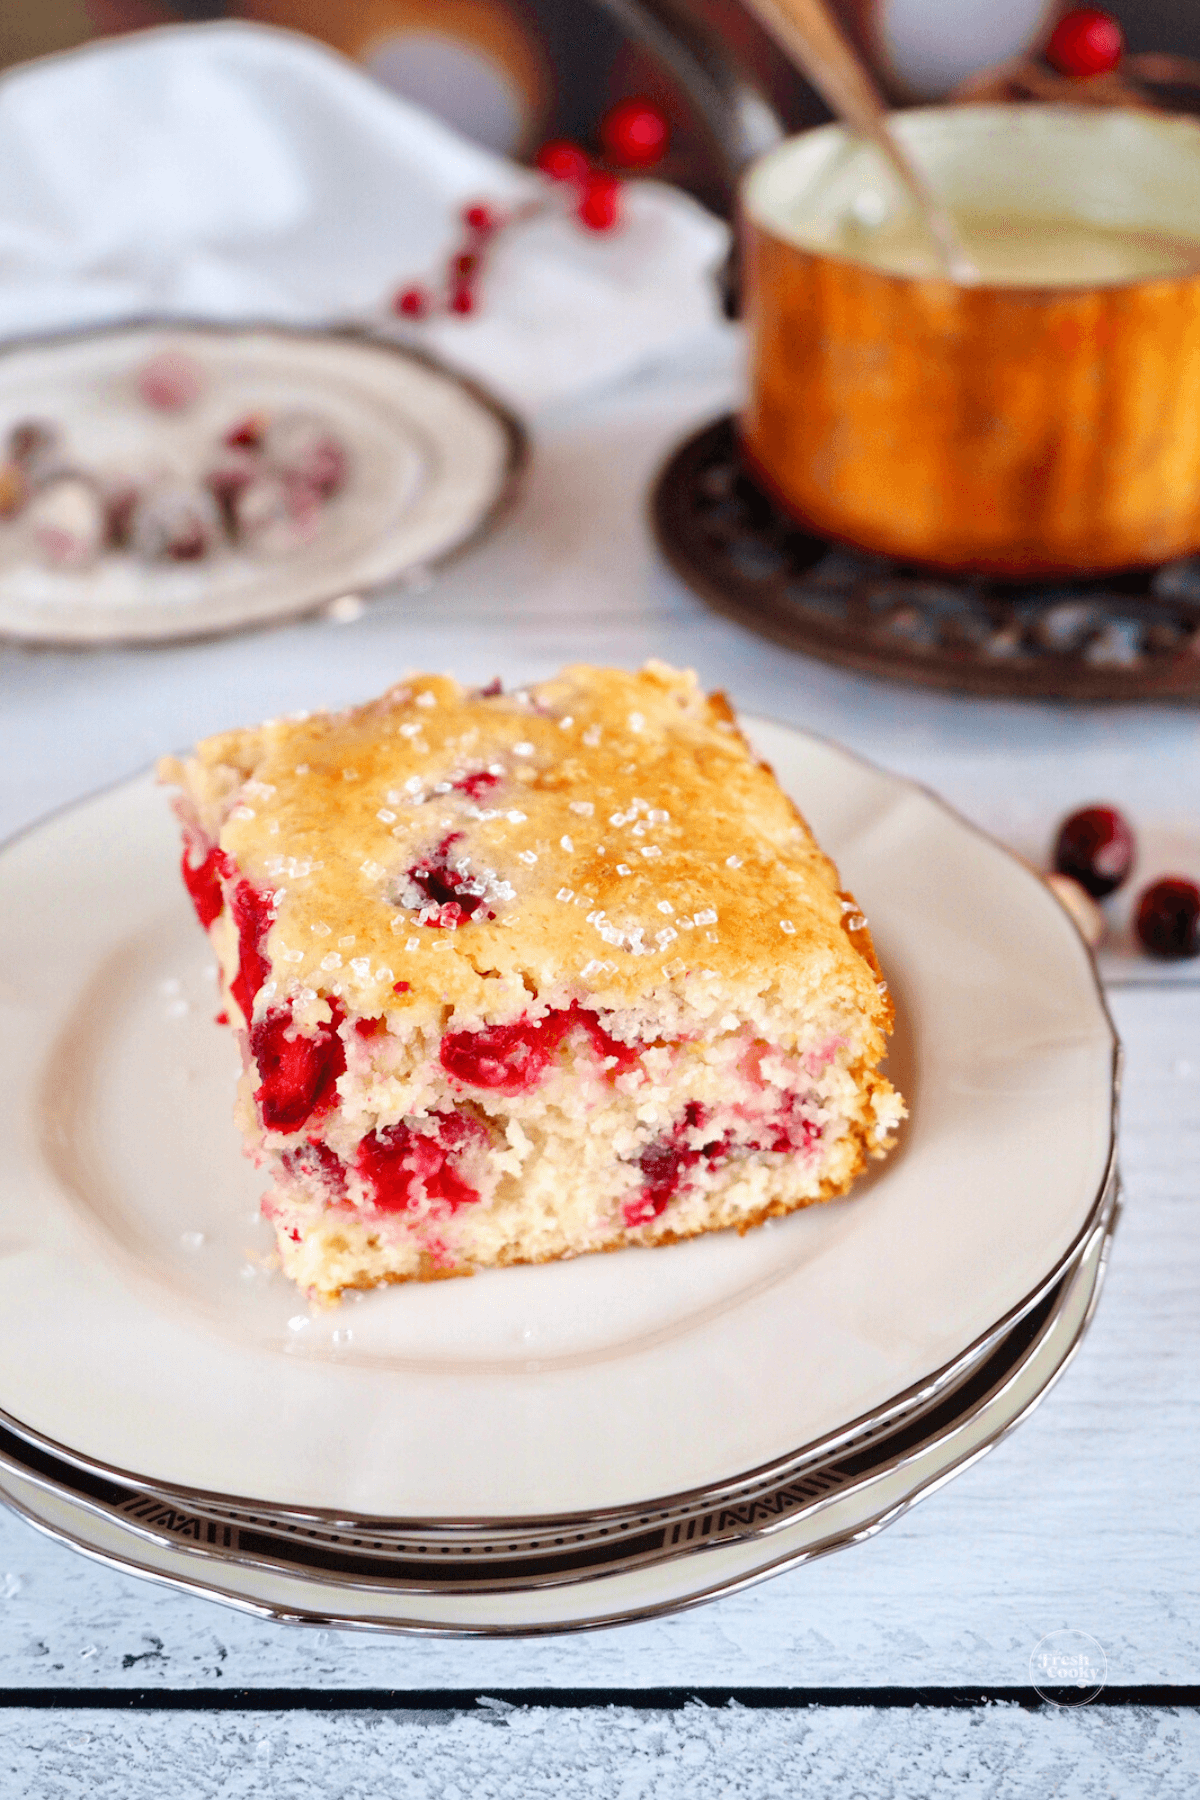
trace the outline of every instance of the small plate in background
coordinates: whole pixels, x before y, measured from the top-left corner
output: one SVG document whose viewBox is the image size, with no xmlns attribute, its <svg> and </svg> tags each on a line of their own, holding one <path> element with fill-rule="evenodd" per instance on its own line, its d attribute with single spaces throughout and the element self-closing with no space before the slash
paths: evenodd
<svg viewBox="0 0 1200 1800">
<path fill-rule="evenodd" d="M 148 562 L 114 549 L 83 570 L 50 569 L 36 560 L 18 515 L 0 522 L 0 634 L 31 642 L 71 645 L 168 641 L 261 626 L 310 612 L 345 594 L 362 594 L 443 559 L 473 539 L 494 519 L 512 493 L 525 456 L 524 434 L 511 416 L 473 384 L 412 352 L 352 333 L 143 323 L 13 345 L 0 356 L 0 435 L 25 418 L 43 419 L 62 430 L 66 462 L 95 473 L 166 471 L 196 475 L 235 420 L 253 413 L 312 412 L 335 432 L 349 452 L 348 480 L 327 506 L 313 541 L 286 555 L 257 557 L 228 543 L 195 563 Z M 177 413 L 155 410 L 139 398 L 135 377 L 149 359 L 163 351 L 183 352 L 198 367 L 204 386 L 194 403 Z"/>
</svg>

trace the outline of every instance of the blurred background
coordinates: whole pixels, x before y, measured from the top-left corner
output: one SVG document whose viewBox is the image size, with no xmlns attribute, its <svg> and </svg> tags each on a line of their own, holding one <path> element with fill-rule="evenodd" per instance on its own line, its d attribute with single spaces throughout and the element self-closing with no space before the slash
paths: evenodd
<svg viewBox="0 0 1200 1800">
<path fill-rule="evenodd" d="M 110 34 L 192 21 L 237 17 L 306 33 L 348 56 L 391 90 L 418 102 L 494 150 L 525 159 L 547 138 L 571 137 L 594 145 L 598 121 L 615 100 L 643 94 L 659 105 L 672 126 L 670 161 L 655 172 L 727 211 L 730 191 L 728 167 L 769 143 L 780 125 L 798 129 L 828 116 L 820 101 L 783 60 L 735 0 L 6 0 L 0 12 L 0 67 Z M 1051 0 L 836 0 L 845 24 L 869 52 L 894 101 L 936 98 L 979 69 L 1042 42 L 1061 8 Z M 1200 10 L 1172 0 L 1118 0 L 1109 7 L 1124 27 L 1128 48 L 1200 55 Z M 739 142 L 729 143 L 730 119 L 736 113 Z"/>
</svg>

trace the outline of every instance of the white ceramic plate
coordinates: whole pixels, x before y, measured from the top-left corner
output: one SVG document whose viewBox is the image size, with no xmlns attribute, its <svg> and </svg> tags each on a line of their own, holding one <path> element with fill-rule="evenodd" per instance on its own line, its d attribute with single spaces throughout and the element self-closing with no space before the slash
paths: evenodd
<svg viewBox="0 0 1200 1800">
<path fill-rule="evenodd" d="M 148 564 L 122 552 L 106 553 L 92 569 L 72 572 L 43 568 L 29 550 L 20 516 L 0 524 L 0 632 L 30 641 L 84 644 L 202 636 L 298 615 L 346 594 L 358 595 L 443 558 L 478 533 L 511 490 L 523 455 L 523 437 L 511 418 L 470 384 L 408 351 L 352 334 L 145 324 L 13 346 L 0 355 L 0 436 L 23 417 L 53 420 L 64 432 L 70 459 L 93 471 L 198 471 L 230 424 L 249 412 L 301 409 L 319 414 L 339 435 L 349 451 L 350 471 L 344 489 L 329 503 L 317 538 L 289 556 L 261 559 L 227 547 L 195 564 Z M 153 411 L 137 398 L 133 378 L 149 356 L 164 349 L 182 350 L 201 367 L 206 386 L 195 404 L 177 415 Z"/>
<path fill-rule="evenodd" d="M 261 1268 L 270 1240 L 254 1215 L 260 1181 L 243 1161 L 229 1113 L 236 1051 L 209 1019 L 215 1003 L 206 947 L 178 883 L 176 833 L 163 797 L 145 777 L 59 814 L 7 847 L 0 861 L 8 914 L 0 958 L 0 1408 L 21 1432 L 149 1485 L 347 1517 L 501 1520 L 590 1512 L 779 1476 L 818 1442 L 977 1355 L 1078 1255 L 1101 1202 L 1112 1157 L 1115 1039 L 1087 953 L 1065 914 L 1034 874 L 922 791 L 797 731 L 759 721 L 750 730 L 867 909 L 901 1015 L 896 1074 L 913 1110 L 899 1153 L 851 1197 L 747 1234 L 381 1292 L 312 1318 L 287 1283 Z"/>
<path fill-rule="evenodd" d="M 624 1573 L 558 1587 L 491 1593 L 453 1591 L 401 1592 L 325 1581 L 318 1568 L 298 1575 L 234 1560 L 203 1544 L 196 1521 L 177 1516 L 165 1525 L 172 1536 L 158 1543 L 72 1495 L 69 1483 L 29 1474 L 10 1456 L 0 1468 L 0 1495 L 36 1527 L 111 1567 L 226 1602 L 244 1611 L 283 1620 L 442 1635 L 527 1635 L 631 1622 L 672 1612 L 730 1592 L 871 1536 L 980 1457 L 1038 1403 L 1070 1360 L 1092 1315 L 1105 1265 L 1110 1219 L 1093 1228 L 1078 1264 L 1065 1278 L 1048 1321 L 1024 1355 L 981 1401 L 934 1436 L 780 1528 L 764 1524 L 735 1544 L 702 1549 Z"/>
</svg>

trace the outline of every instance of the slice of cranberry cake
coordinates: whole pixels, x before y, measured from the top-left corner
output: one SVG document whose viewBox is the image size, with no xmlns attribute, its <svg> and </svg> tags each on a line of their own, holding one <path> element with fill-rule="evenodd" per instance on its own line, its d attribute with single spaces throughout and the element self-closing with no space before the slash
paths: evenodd
<svg viewBox="0 0 1200 1800">
<path fill-rule="evenodd" d="M 251 1155 L 274 1182 L 263 1208 L 276 1227 L 283 1269 L 314 1299 L 383 1282 L 436 1277 L 747 1226 L 844 1192 L 867 1159 L 888 1150 L 904 1104 L 878 1069 L 893 1015 L 864 919 L 771 773 L 748 749 L 722 696 L 704 697 L 693 676 L 653 663 L 637 674 L 578 666 L 527 690 L 465 690 L 446 677 L 414 676 L 369 705 L 217 735 L 160 772 L 182 789 L 183 877 L 219 959 L 226 1010 L 244 1052 L 237 1114 Z"/>
</svg>

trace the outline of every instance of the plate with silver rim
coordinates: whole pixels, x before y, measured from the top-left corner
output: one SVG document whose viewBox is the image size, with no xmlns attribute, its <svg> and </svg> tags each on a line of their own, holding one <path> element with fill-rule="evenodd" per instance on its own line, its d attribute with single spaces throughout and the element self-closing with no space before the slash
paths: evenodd
<svg viewBox="0 0 1200 1800">
<path fill-rule="evenodd" d="M 414 1573 L 397 1558 L 347 1571 L 345 1546 L 275 1538 L 194 1514 L 82 1473 L 0 1433 L 0 1497 L 41 1531 L 107 1565 L 277 1620 L 448 1636 L 513 1636 L 593 1628 L 655 1617 L 711 1600 L 871 1536 L 979 1459 L 1039 1403 L 1072 1359 L 1096 1307 L 1117 1209 L 1115 1191 L 1111 1193 L 1076 1264 L 961 1386 L 922 1421 L 893 1432 L 826 1469 L 824 1484 L 793 1504 L 764 1504 L 720 1519 L 722 1529 L 656 1558 L 637 1554 L 564 1580 L 532 1560 L 510 1578 L 471 1573 L 463 1556 Z"/>
<path fill-rule="evenodd" d="M 913 1110 L 898 1153 L 847 1197 L 749 1233 L 379 1292 L 325 1314 L 310 1314 L 269 1263 L 269 1237 L 257 1219 L 258 1180 L 243 1160 L 230 1116 L 233 1046 L 215 1029 L 207 947 L 179 889 L 175 832 L 161 794 L 143 777 L 64 811 L 0 853 L 10 919 L 0 957 L 5 1012 L 0 1087 L 0 1409 L 11 1432 L 74 1465 L 178 1502 L 372 1529 L 392 1520 L 398 1536 L 442 1543 L 448 1531 L 496 1540 L 565 1517 L 601 1530 L 647 1512 L 746 1502 L 924 1406 L 965 1377 L 1080 1258 L 1111 1188 L 1117 1044 L 1090 958 L 1067 916 L 1033 873 L 922 790 L 810 735 L 761 720 L 747 727 L 867 910 L 899 1010 L 893 1071 Z"/>
<path fill-rule="evenodd" d="M 0 440 L 21 421 L 45 421 L 61 436 L 55 463 L 114 496 L 161 482 L 201 485 L 224 455 L 227 434 L 241 422 L 300 415 L 329 430 L 345 455 L 345 478 L 301 539 L 269 551 L 270 537 L 232 538 L 215 520 L 209 550 L 197 557 L 140 556 L 120 546 L 57 564 L 39 553 L 28 506 L 8 514 L 0 503 L 0 636 L 54 644 L 152 643 L 211 635 L 286 621 L 348 596 L 354 603 L 384 585 L 423 573 L 481 535 L 513 495 L 525 457 L 525 434 L 510 414 L 472 382 L 412 350 L 354 331 L 137 322 L 62 336 L 11 342 L 0 355 Z M 163 357 L 184 363 L 196 394 L 181 406 L 150 406 L 140 398 L 139 379 Z"/>
</svg>

